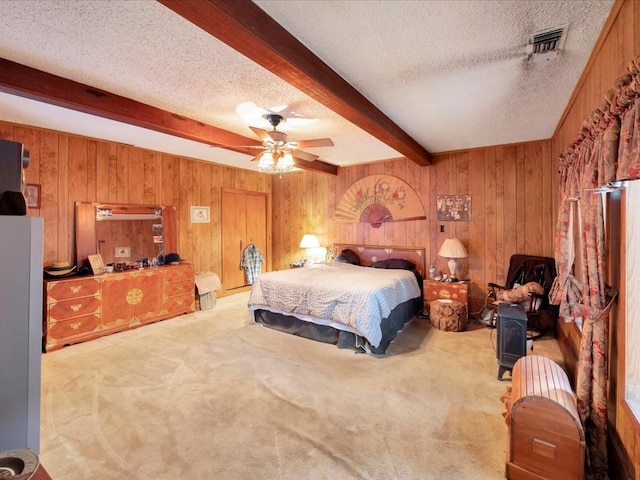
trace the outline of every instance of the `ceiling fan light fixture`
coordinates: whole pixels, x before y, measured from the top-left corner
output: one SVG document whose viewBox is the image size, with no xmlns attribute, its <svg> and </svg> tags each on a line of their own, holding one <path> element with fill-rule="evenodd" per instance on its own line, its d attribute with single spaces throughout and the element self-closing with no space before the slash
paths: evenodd
<svg viewBox="0 0 640 480">
<path fill-rule="evenodd" d="M 267 150 L 261 155 L 258 166 L 259 172 L 274 174 L 281 174 L 293 170 L 295 166 L 294 159 L 292 153 L 288 151 L 284 152 L 280 151 Z"/>
<path fill-rule="evenodd" d="M 291 153 L 292 152 L 286 152 L 282 155 L 278 161 L 277 168 L 282 171 L 288 171 L 293 169 L 295 165 L 293 157 Z"/>
<path fill-rule="evenodd" d="M 275 169 L 276 165 L 273 153 L 269 151 L 265 151 L 261 156 L 259 161 L 258 168 L 260 172 L 269 172 Z"/>
</svg>

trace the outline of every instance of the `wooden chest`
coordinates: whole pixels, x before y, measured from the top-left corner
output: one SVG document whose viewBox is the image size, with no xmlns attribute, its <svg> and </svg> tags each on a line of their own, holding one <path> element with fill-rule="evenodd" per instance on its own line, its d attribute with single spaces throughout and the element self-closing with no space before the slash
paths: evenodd
<svg viewBox="0 0 640 480">
<path fill-rule="evenodd" d="M 576 407 L 576 401 L 565 372 L 554 362 L 546 357 L 531 355 L 518 359 L 513 368 L 511 394 L 505 400 L 507 411 L 505 417 L 509 431 L 508 448 L 505 477 L 511 480 L 582 480 L 584 476 L 585 441 L 583 428 Z"/>
</svg>

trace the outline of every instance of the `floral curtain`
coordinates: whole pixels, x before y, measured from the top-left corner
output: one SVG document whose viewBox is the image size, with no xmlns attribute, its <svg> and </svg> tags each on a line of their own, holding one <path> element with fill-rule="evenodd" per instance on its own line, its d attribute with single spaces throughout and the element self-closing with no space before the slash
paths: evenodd
<svg viewBox="0 0 640 480">
<path fill-rule="evenodd" d="M 560 157 L 560 202 L 556 235 L 555 253 L 558 273 L 551 295 L 552 302 L 560 306 L 561 315 L 569 317 L 582 317 L 583 325 L 578 364 L 576 391 L 579 411 L 585 430 L 587 446 L 586 478 L 592 480 L 608 479 L 607 446 L 607 400 L 608 318 L 616 293 L 605 284 L 606 274 L 604 232 L 604 211 L 601 192 L 610 184 L 617 181 L 640 178 L 640 56 L 629 65 L 627 73 L 616 82 L 615 88 L 609 92 L 603 106 L 596 110 L 585 124 L 576 141 Z M 576 279 L 572 273 L 574 255 L 571 222 L 571 204 L 579 200 L 583 220 L 581 257 L 583 268 L 581 279 Z"/>
</svg>

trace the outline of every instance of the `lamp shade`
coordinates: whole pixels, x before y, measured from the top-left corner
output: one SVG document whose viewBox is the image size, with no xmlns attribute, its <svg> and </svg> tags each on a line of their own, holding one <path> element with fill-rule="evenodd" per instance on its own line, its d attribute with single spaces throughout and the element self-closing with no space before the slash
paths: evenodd
<svg viewBox="0 0 640 480">
<path fill-rule="evenodd" d="M 304 249 L 312 248 L 316 248 L 320 247 L 320 244 L 316 236 L 312 234 L 305 234 L 302 239 L 300 244 L 300 248 L 306 248 Z"/>
<path fill-rule="evenodd" d="M 457 259 L 463 258 L 467 258 L 467 253 L 461 241 L 455 238 L 449 238 L 444 241 L 440 248 L 438 255 L 448 259 L 448 264 L 450 272 L 450 279 L 453 281 L 457 281 Z"/>
<path fill-rule="evenodd" d="M 442 244 L 438 253 L 439 256 L 450 259 L 453 258 L 467 258 L 467 253 L 464 246 L 460 240 L 456 238 L 448 238 Z"/>
<path fill-rule="evenodd" d="M 285 171 L 290 170 L 295 166 L 294 160 L 292 155 L 290 152 L 286 152 L 279 158 L 277 167 L 281 170 Z"/>
</svg>

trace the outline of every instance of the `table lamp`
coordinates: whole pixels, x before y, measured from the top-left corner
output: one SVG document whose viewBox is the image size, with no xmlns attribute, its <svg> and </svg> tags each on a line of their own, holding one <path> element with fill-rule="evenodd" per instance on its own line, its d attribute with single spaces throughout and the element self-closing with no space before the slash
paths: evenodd
<svg viewBox="0 0 640 480">
<path fill-rule="evenodd" d="M 448 265 L 450 272 L 450 277 L 451 281 L 458 281 L 457 274 L 457 263 L 458 259 L 467 257 L 467 253 L 461 241 L 455 238 L 449 238 L 444 241 L 439 250 L 438 255 L 448 259 Z"/>
<path fill-rule="evenodd" d="M 325 251 L 325 249 L 321 247 L 316 235 L 312 234 L 304 234 L 299 246 L 303 249 L 306 249 L 307 262 L 312 263 L 316 262 L 320 255 L 319 250 Z"/>
</svg>

